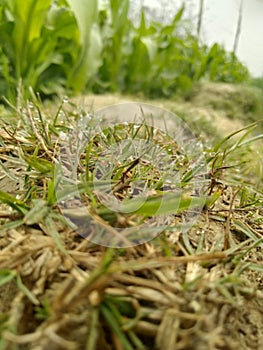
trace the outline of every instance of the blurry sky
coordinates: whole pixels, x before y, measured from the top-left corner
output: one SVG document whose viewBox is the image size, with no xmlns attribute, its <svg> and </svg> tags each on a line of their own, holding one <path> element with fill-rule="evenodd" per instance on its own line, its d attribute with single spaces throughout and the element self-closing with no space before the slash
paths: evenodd
<svg viewBox="0 0 263 350">
<path fill-rule="evenodd" d="M 239 59 L 247 65 L 253 76 L 263 76 L 263 0 L 244 0 L 244 6 L 242 28 L 237 53 Z M 233 49 L 234 40 L 238 17 L 238 12 L 240 0 L 205 0 L 205 7 L 202 32 L 202 38 L 206 43 L 210 44 L 216 41 L 224 45 L 228 51 Z M 150 8 L 157 7 L 157 14 L 166 18 L 182 4 L 183 0 L 131 0 L 137 7 L 141 4 Z M 190 16 L 196 23 L 198 10 L 199 0 L 185 0 L 187 8 L 186 11 Z"/>
</svg>

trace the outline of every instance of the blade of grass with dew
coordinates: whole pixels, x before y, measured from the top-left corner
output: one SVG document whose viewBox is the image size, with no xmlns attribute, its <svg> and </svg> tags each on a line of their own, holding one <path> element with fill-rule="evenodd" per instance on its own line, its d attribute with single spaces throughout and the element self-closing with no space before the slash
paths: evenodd
<svg viewBox="0 0 263 350">
<path fill-rule="evenodd" d="M 181 187 L 183 187 L 187 185 L 193 178 L 193 177 L 198 175 L 202 170 L 202 174 L 206 168 L 205 165 L 198 165 L 188 171 L 187 173 L 183 175 L 181 182 Z"/>
<path fill-rule="evenodd" d="M 0 166 L 2 169 L 4 174 L 9 177 L 12 181 L 17 181 L 19 180 L 8 168 L 4 166 L 3 162 L 0 159 Z M 13 159 L 11 158 L 9 158 L 12 163 Z"/>
<path fill-rule="evenodd" d="M 217 191 L 213 193 L 208 197 L 207 196 L 206 203 L 206 207 L 208 208 L 212 207 L 215 203 L 220 197 L 222 195 L 222 191 L 220 190 L 218 191 Z"/>
<path fill-rule="evenodd" d="M 227 155 L 233 152 L 247 143 L 247 144 L 252 143 L 252 141 L 248 142 L 246 139 L 251 132 L 256 128 L 254 127 L 252 128 L 248 128 L 248 129 L 234 144 L 230 147 L 226 149 L 226 155 Z"/>
<path fill-rule="evenodd" d="M 186 232 L 183 232 L 182 237 L 185 247 L 188 253 L 188 254 L 192 255 L 196 254 L 194 252 L 194 250 L 192 246 L 190 241 L 189 236 Z"/>
</svg>

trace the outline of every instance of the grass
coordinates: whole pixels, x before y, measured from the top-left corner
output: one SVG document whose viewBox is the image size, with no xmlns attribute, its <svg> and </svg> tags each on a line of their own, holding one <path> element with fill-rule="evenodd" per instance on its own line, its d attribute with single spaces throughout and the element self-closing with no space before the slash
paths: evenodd
<svg viewBox="0 0 263 350">
<path fill-rule="evenodd" d="M 257 133 L 258 124 L 245 126 L 214 143 L 207 141 L 203 149 L 205 165 L 192 167 L 190 154 L 164 132 L 150 127 L 144 120 L 103 126 L 73 104 L 63 101 L 54 115 L 49 115 L 40 102 L 36 99 L 32 102 L 13 109 L 11 119 L 4 118 L 1 122 L 0 141 L 1 146 L 0 205 L 0 292 L 1 296 L 0 349 L 22 348 L 105 349 L 127 350 L 138 349 L 211 349 L 260 348 L 262 341 L 262 286 L 260 279 L 263 270 L 262 259 L 263 205 L 261 157 L 262 153 L 262 135 Z M 252 154 L 256 149 L 258 160 Z"/>
</svg>

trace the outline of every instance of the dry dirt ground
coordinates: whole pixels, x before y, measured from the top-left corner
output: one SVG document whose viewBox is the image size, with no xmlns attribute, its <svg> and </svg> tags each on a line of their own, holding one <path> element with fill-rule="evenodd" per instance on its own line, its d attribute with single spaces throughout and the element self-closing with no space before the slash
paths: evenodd
<svg viewBox="0 0 263 350">
<path fill-rule="evenodd" d="M 146 103 L 163 108 L 172 112 L 182 115 L 187 114 L 189 119 L 190 118 L 197 123 L 207 123 L 208 127 L 217 129 L 220 135 L 225 135 L 242 127 L 245 122 L 239 119 L 246 114 L 246 108 L 254 103 L 253 98 L 249 92 L 239 91 L 235 86 L 224 84 L 218 84 L 211 83 L 198 86 L 190 97 L 188 102 L 182 99 L 170 100 L 159 99 L 152 100 L 148 100 L 142 97 L 134 96 L 113 94 L 97 95 L 88 95 L 82 96 L 72 99 L 72 101 L 86 110 L 96 110 L 110 106 L 118 103 L 141 102 Z"/>
<path fill-rule="evenodd" d="M 0 229 L 0 349 L 50 349 L 124 350 L 141 349 L 172 350 L 179 349 L 192 350 L 263 349 L 263 267 L 262 244 L 252 244 L 261 239 L 263 232 L 263 207 L 239 208 L 240 201 L 236 196 L 236 188 L 217 183 L 214 189 L 221 195 L 211 209 L 204 209 L 197 221 L 185 238 L 180 231 L 173 230 L 163 233 L 157 238 L 145 244 L 117 252 L 93 244 L 84 239 L 63 223 L 55 220 L 55 227 L 45 221 L 33 224 L 11 225 L 21 219 L 20 215 L 13 211 L 5 204 L 0 205 Z M 243 126 L 247 122 L 241 118 L 234 118 L 233 113 L 245 115 L 241 103 L 230 107 L 229 102 L 236 98 L 236 88 L 226 85 L 208 85 L 195 92 L 189 101 L 147 101 L 138 97 L 110 95 L 96 96 L 90 95 L 71 100 L 87 110 L 94 110 L 120 102 L 141 101 L 151 103 L 186 116 L 199 129 L 208 128 L 203 133 L 225 135 Z M 0 159 L 14 177 L 10 178 L 0 168 L 0 189 L 16 196 L 19 186 L 17 179 L 21 170 L 15 161 L 8 160 L 8 155 L 18 156 L 19 152 L 12 136 L 2 129 L 0 133 Z M 58 232 L 64 249 L 60 249 L 54 238 L 54 232 Z M 182 222 L 184 215 L 177 215 L 175 221 Z M 10 227 L 3 226 L 10 223 Z"/>
</svg>

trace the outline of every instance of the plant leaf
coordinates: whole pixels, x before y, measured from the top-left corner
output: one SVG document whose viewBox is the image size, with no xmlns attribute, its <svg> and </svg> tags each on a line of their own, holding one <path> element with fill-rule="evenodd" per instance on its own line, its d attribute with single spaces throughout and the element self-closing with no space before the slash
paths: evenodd
<svg viewBox="0 0 263 350">
<path fill-rule="evenodd" d="M 95 74 L 101 64 L 102 43 L 99 28 L 97 23 L 98 13 L 98 0 L 67 0 L 74 14 L 77 21 L 80 34 L 80 43 L 81 47 L 80 49 L 79 58 L 72 69 L 72 73 L 69 77 L 68 82 L 68 86 L 73 88 L 76 91 L 81 91 L 86 84 L 88 78 L 89 78 Z"/>
<path fill-rule="evenodd" d="M 141 198 L 126 201 L 128 202 L 123 201 L 122 205 L 120 206 L 120 210 L 127 213 L 135 213 L 144 215 L 149 216 L 174 214 L 199 206 L 203 207 L 205 203 L 205 199 L 200 197 L 185 197 L 181 195 L 169 193 L 169 194 L 162 195 L 148 198 L 143 202 Z"/>
</svg>

